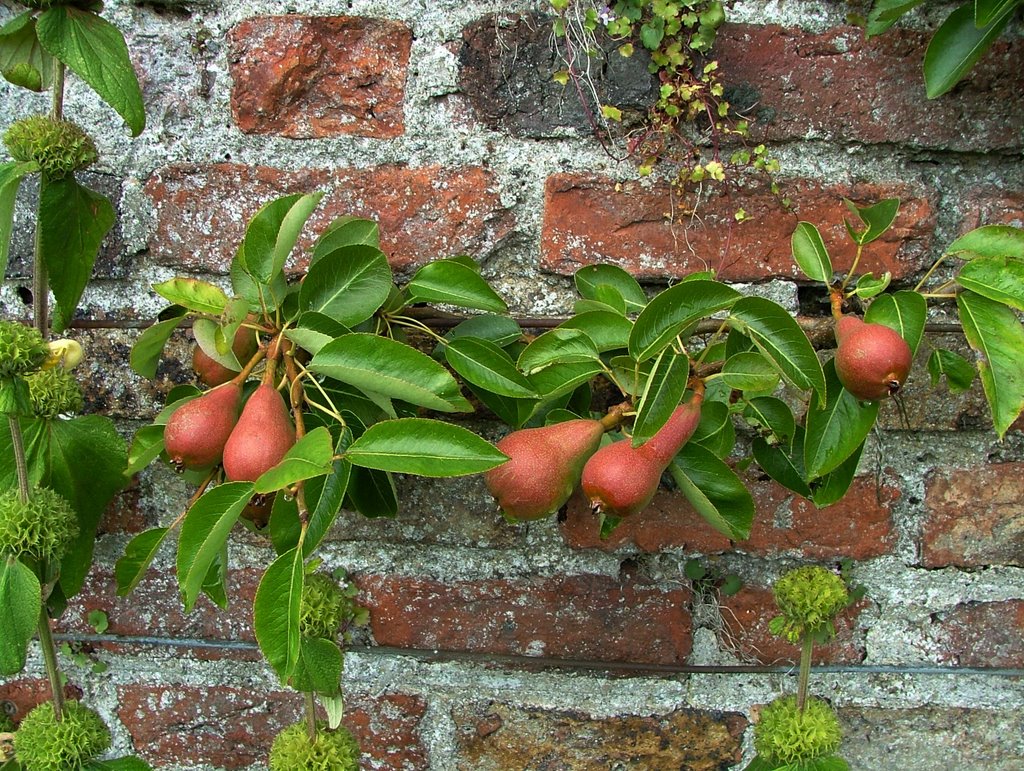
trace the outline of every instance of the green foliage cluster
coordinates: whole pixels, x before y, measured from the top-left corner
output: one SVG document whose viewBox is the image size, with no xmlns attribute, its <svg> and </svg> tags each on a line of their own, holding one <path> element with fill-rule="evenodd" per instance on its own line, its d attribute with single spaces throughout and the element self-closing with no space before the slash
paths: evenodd
<svg viewBox="0 0 1024 771">
<path fill-rule="evenodd" d="M 275 738 L 270 752 L 269 767 L 272 771 L 358 771 L 360 751 L 355 737 L 343 726 L 331 731 L 325 724 L 319 723 L 315 740 L 310 738 L 305 724 L 297 723 L 287 727 Z"/>
<path fill-rule="evenodd" d="M 821 757 L 831 755 L 837 751 L 842 741 L 842 731 L 835 713 L 828 704 L 816 698 L 810 698 L 801 710 L 798 706 L 796 696 L 785 696 L 777 699 L 764 707 L 754 728 L 754 745 L 759 757 L 775 768 L 780 766 L 795 767 Z"/>
<path fill-rule="evenodd" d="M 61 415 L 79 413 L 83 409 L 84 399 L 81 387 L 75 377 L 62 367 L 53 367 L 30 374 L 26 379 L 28 386 L 32 414 L 40 418 L 53 420 Z"/>
<path fill-rule="evenodd" d="M 24 375 L 40 368 L 47 357 L 49 350 L 41 333 L 34 328 L 17 322 L 4 320 L 0 322 L 0 380 Z"/>
<path fill-rule="evenodd" d="M 76 701 L 65 702 L 62 718 L 58 721 L 53 704 L 44 702 L 29 712 L 21 722 L 15 735 L 15 751 L 17 759 L 26 771 L 79 771 L 85 768 L 88 762 L 103 753 L 111 744 L 111 735 L 102 718 L 93 710 Z"/>
<path fill-rule="evenodd" d="M 0 494 L 0 554 L 45 563 L 59 561 L 79 533 L 77 515 L 65 498 L 58 493 L 45 487 L 37 487 L 32 490 L 29 501 L 22 501 L 20 492 L 16 489 L 9 489 Z"/>
<path fill-rule="evenodd" d="M 345 633 L 350 626 L 359 624 L 367 619 L 367 611 L 355 602 L 357 588 L 350 584 L 344 587 L 333 577 L 322 572 L 308 574 L 303 587 L 300 616 L 300 632 L 305 637 L 321 638 L 334 641 L 340 634 Z"/>
<path fill-rule="evenodd" d="M 35 163 L 39 168 L 41 174 L 50 179 L 61 179 L 74 172 L 82 170 L 93 164 L 98 156 L 94 142 L 82 128 L 69 120 L 55 120 L 49 116 L 37 115 L 16 121 L 5 133 L 3 141 L 12 157 L 17 161 Z"/>
<path fill-rule="evenodd" d="M 850 594 L 844 580 L 836 574 L 820 566 L 806 566 L 787 572 L 773 585 L 773 595 L 782 615 L 771 622 L 772 631 L 794 643 L 798 642 L 806 635 L 830 637 L 833 633 L 833 618 L 850 603 Z"/>
</svg>

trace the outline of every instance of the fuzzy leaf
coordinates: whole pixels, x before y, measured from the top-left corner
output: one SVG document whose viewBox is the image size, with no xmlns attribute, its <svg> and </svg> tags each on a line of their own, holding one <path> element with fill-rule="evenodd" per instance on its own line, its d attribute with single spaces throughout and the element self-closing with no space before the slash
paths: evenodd
<svg viewBox="0 0 1024 771">
<path fill-rule="evenodd" d="M 39 580 L 30 568 L 14 557 L 0 557 L 0 675 L 9 676 L 18 674 L 26 664 L 27 649 L 39 622 L 42 601 Z"/>
</svg>

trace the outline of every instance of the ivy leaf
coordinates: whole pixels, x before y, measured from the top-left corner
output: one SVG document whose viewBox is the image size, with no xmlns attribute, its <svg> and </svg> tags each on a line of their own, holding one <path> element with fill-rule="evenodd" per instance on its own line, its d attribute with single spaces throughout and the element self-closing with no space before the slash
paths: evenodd
<svg viewBox="0 0 1024 771">
<path fill-rule="evenodd" d="M 300 653 L 300 634 L 301 600 L 304 581 L 303 553 L 297 549 L 291 549 L 278 557 L 268 568 L 261 580 L 253 604 L 253 622 L 255 635 L 261 651 L 282 682 L 286 683 L 295 671 L 298 664 Z"/>
<path fill-rule="evenodd" d="M 478 270 L 454 260 L 438 260 L 425 265 L 418 270 L 406 287 L 412 302 L 434 302 L 498 313 L 505 313 L 508 309 L 506 303 L 479 274 Z"/>
<path fill-rule="evenodd" d="M 795 261 L 800 268 L 810 279 L 827 284 L 831 282 L 833 271 L 831 260 L 819 231 L 814 224 L 807 222 L 799 222 L 791 238 L 792 253 Z"/>
<path fill-rule="evenodd" d="M 973 6 L 971 2 L 965 2 L 946 19 L 932 37 L 925 54 L 923 67 L 927 98 L 934 99 L 949 91 L 961 80 L 988 49 L 1005 28 L 1012 17 L 1015 6 L 1007 6 L 985 26 L 980 28 L 975 25 Z"/>
<path fill-rule="evenodd" d="M 9 676 L 18 674 L 26 664 L 27 649 L 39 623 L 42 599 L 39 581 L 34 572 L 19 560 L 12 557 L 0 557 L 0 675 Z"/>
<path fill-rule="evenodd" d="M 348 447 L 345 456 L 353 465 L 391 472 L 415 474 L 430 477 L 452 477 L 484 472 L 505 462 L 509 459 L 493 445 L 467 429 L 439 421 L 420 418 L 405 418 L 380 422 L 370 427 Z"/>
</svg>

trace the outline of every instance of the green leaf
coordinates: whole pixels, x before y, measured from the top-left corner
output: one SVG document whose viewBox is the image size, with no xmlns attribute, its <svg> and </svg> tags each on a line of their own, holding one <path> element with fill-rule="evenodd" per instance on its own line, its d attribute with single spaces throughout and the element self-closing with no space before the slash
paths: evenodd
<svg viewBox="0 0 1024 771">
<path fill-rule="evenodd" d="M 71 320 L 83 291 L 90 278 L 100 245 L 116 219 L 113 207 L 106 198 L 77 183 L 72 175 L 58 180 L 42 179 L 40 186 L 37 226 L 40 256 L 45 264 L 56 303 L 52 324 L 54 332 L 62 331 Z M 66 6 L 61 6 L 45 13 L 59 11 Z"/>
<path fill-rule="evenodd" d="M 306 503 L 310 506 L 309 523 L 303 545 L 304 556 L 309 557 L 327 534 L 341 509 L 349 485 L 352 472 L 352 465 L 347 459 L 340 459 L 333 462 L 332 473 L 324 477 L 309 480 L 306 484 Z"/>
<path fill-rule="evenodd" d="M 574 279 L 577 290 L 581 296 L 589 300 L 601 301 L 600 286 L 609 286 L 614 288 L 625 303 L 626 312 L 637 312 L 643 309 L 647 303 L 647 296 L 634 277 L 626 271 L 616 266 L 604 264 L 586 266 L 576 271 Z"/>
<path fill-rule="evenodd" d="M 394 518 L 398 511 L 398 502 L 396 489 L 390 473 L 368 468 L 352 467 L 347 496 L 354 509 L 367 518 Z"/>
<path fill-rule="evenodd" d="M 974 0 L 975 10 L 975 25 L 980 28 L 988 25 L 995 19 L 1002 14 L 1011 10 L 1015 7 L 1021 4 L 1021 0 Z"/>
<path fill-rule="evenodd" d="M 293 674 L 298 664 L 301 644 L 300 635 L 301 599 L 304 581 L 303 553 L 295 548 L 278 557 L 268 568 L 261 580 L 253 604 L 253 626 L 258 645 L 267 661 L 285 684 Z"/>
<path fill-rule="evenodd" d="M 442 303 L 459 307 L 477 309 L 497 313 L 507 312 L 507 306 L 504 301 L 480 275 L 478 271 L 462 263 L 451 260 L 438 260 L 425 265 L 418 270 L 406 287 L 412 302 L 427 302 Z"/>
<path fill-rule="evenodd" d="M 772 391 L 779 382 L 779 373 L 775 365 L 762 354 L 756 351 L 749 351 L 736 354 L 725 361 L 722 370 L 722 378 L 731 389 L 743 391 L 762 392 Z"/>
<path fill-rule="evenodd" d="M 392 472 L 413 474 L 430 477 L 450 477 L 480 473 L 500 465 L 508 458 L 491 444 L 467 429 L 439 421 L 420 418 L 404 418 L 380 422 L 370 427 L 348 447 L 345 456 L 353 465 Z"/>
<path fill-rule="evenodd" d="M 196 312 L 219 316 L 224 312 L 229 300 L 225 292 L 219 287 L 208 282 L 191 278 L 178 277 L 153 285 L 154 291 L 172 303 Z"/>
<path fill-rule="evenodd" d="M 771 478 L 779 484 L 805 498 L 810 499 L 812 494 L 809 486 L 804 479 L 805 475 L 803 464 L 803 427 L 797 425 L 791 445 L 770 445 L 761 437 L 756 437 L 752 444 L 752 454 L 759 467 Z"/>
<path fill-rule="evenodd" d="M 0 165 L 0 278 L 5 275 L 8 259 L 13 226 L 13 215 L 17 195 L 22 179 L 28 174 L 38 169 L 36 163 L 9 162 Z"/>
<path fill-rule="evenodd" d="M 185 312 L 184 308 L 174 310 L 175 315 L 165 320 L 156 322 L 142 332 L 132 347 L 129 360 L 131 368 L 135 373 L 146 379 L 155 379 L 159 362 L 167 342 L 175 330 L 184 320 Z"/>
<path fill-rule="evenodd" d="M 134 136 L 140 135 L 145 126 L 145 112 L 140 88 L 124 38 L 118 29 L 94 13 L 68 5 L 59 5 L 44 11 L 37 19 L 37 33 L 40 44 L 52 55 L 67 65 L 125 120 Z"/>
<path fill-rule="evenodd" d="M 506 346 L 521 339 L 523 334 L 520 325 L 508 316 L 489 314 L 475 315 L 461 322 L 451 329 L 445 336 L 447 340 L 454 340 L 463 337 L 472 337 L 486 340 L 502 347 Z"/>
<path fill-rule="evenodd" d="M 314 693 L 330 696 L 339 694 L 343 667 L 343 655 L 336 643 L 330 640 L 318 638 L 301 637 L 298 664 L 290 681 L 290 686 L 299 692 Z"/>
<path fill-rule="evenodd" d="M 281 462 L 261 475 L 255 482 L 255 493 L 265 494 L 282 489 L 299 481 L 329 474 L 333 468 L 333 441 L 329 430 L 325 427 L 321 426 L 308 433 L 296 442 L 288 451 Z"/>
<path fill-rule="evenodd" d="M 670 473 L 683 494 L 691 504 L 711 526 L 731 540 L 743 540 L 749 537 L 754 515 L 754 501 L 746 487 L 732 469 L 712 452 L 699 444 L 687 443 L 669 466 Z"/>
<path fill-rule="evenodd" d="M 595 362 L 600 360 L 599 353 L 591 338 L 582 331 L 571 329 L 555 328 L 541 334 L 524 348 L 518 357 L 517 366 L 529 377 L 552 365 Z"/>
<path fill-rule="evenodd" d="M 963 393 L 970 389 L 976 374 L 974 366 L 963 357 L 956 353 L 945 349 L 934 349 L 929 357 L 927 366 L 930 374 L 932 387 L 936 387 L 944 374 L 946 378 L 949 391 L 954 394 Z"/>
<path fill-rule="evenodd" d="M 634 423 L 632 438 L 632 446 L 637 447 L 655 435 L 666 422 L 680 403 L 685 392 L 689 375 L 689 360 L 687 355 L 678 353 L 669 347 L 658 355 L 637 406 L 637 413 Z"/>
<path fill-rule="evenodd" d="M 925 53 L 923 68 L 927 97 L 933 99 L 949 91 L 963 78 L 1003 31 L 1012 16 L 1013 7 L 1003 9 L 1002 15 L 996 17 L 985 27 L 979 28 L 975 25 L 973 8 L 971 2 L 965 2 L 948 17 L 934 34 Z"/>
<path fill-rule="evenodd" d="M 238 361 L 232 346 L 227 345 L 223 327 L 216 321 L 205 318 L 196 318 L 193 323 L 192 330 L 196 343 L 206 355 L 225 368 L 237 372 L 241 371 L 243 363 Z"/>
<path fill-rule="evenodd" d="M 303 349 L 314 355 L 325 345 L 332 340 L 343 335 L 351 333 L 351 329 L 320 312 L 303 312 L 299 318 L 297 327 L 286 329 L 284 334 Z"/>
<path fill-rule="evenodd" d="M 349 216 L 342 216 L 332 221 L 322 233 L 315 244 L 309 265 L 314 264 L 324 256 L 339 248 L 354 245 L 368 245 L 379 249 L 380 245 L 379 226 L 375 221 Z"/>
<path fill-rule="evenodd" d="M 408 346 L 393 340 L 366 333 L 353 333 L 339 338 L 326 345 L 314 356 L 309 365 L 310 370 L 350 384 L 365 391 L 377 393 L 441 412 L 471 411 L 471 406 L 460 393 L 458 384 L 447 370 L 428 356 Z"/>
<path fill-rule="evenodd" d="M 963 291 L 956 296 L 960 319 L 969 344 L 980 355 L 977 364 L 984 391 L 990 407 L 996 432 L 1001 439 L 1024 407 L 1024 329 L 1013 311 L 1006 306 L 969 291 Z"/>
<path fill-rule="evenodd" d="M 890 272 L 886 271 L 881 277 L 876 277 L 871 273 L 864 274 L 858 278 L 854 292 L 860 299 L 869 299 L 882 293 L 890 285 L 892 276 Z"/>
<path fill-rule="evenodd" d="M 546 399 L 551 399 L 573 391 L 578 387 L 603 371 L 600 361 L 583 361 L 581 362 L 554 363 L 529 376 L 529 380 L 538 393 Z"/>
<path fill-rule="evenodd" d="M 729 407 L 723 402 L 705 400 L 701 409 L 701 420 L 689 441 L 693 443 L 702 445 L 711 451 L 718 457 L 724 459 L 728 458 L 735 444 L 736 438 L 735 428 L 732 421 Z"/>
<path fill-rule="evenodd" d="M 812 280 L 830 284 L 833 273 L 831 260 L 820 233 L 814 224 L 802 221 L 798 223 L 791 239 L 792 253 L 795 261 L 802 271 Z"/>
<path fill-rule="evenodd" d="M 619 314 L 611 311 L 595 310 L 576 314 L 559 325 L 559 329 L 574 329 L 582 332 L 590 338 L 599 352 L 603 353 L 608 351 L 626 348 L 633 324 L 630 320 Z"/>
<path fill-rule="evenodd" d="M 467 381 L 467 387 L 478 399 L 500 419 L 514 428 L 521 428 L 532 414 L 540 401 L 539 397 L 528 399 L 518 399 L 499 395 L 475 385 Z"/>
<path fill-rule="evenodd" d="M 153 771 L 152 767 L 147 763 L 133 756 L 124 757 L 106 760 L 92 760 L 83 767 L 85 771 Z"/>
<path fill-rule="evenodd" d="M 946 254 L 954 254 L 969 259 L 975 257 L 986 257 L 997 258 L 1008 257 L 1024 260 L 1024 229 L 1001 225 L 985 225 L 969 232 L 954 241 L 946 250 Z"/>
<path fill-rule="evenodd" d="M 131 592 L 138 584 L 144 576 L 146 570 L 154 559 L 169 532 L 168 528 L 161 527 L 147 530 L 137 535 L 126 545 L 124 555 L 118 559 L 115 565 L 115 575 L 118 596 L 124 596 Z"/>
<path fill-rule="evenodd" d="M 653 298 L 637 317 L 630 335 L 628 346 L 629 353 L 636 360 L 641 362 L 654 356 L 670 344 L 690 324 L 731 306 L 742 296 L 739 292 L 719 282 L 704 279 L 683 282 L 665 290 Z"/>
<path fill-rule="evenodd" d="M 32 11 L 26 11 L 7 22 L 0 30 L 0 71 L 5 79 L 15 85 L 37 92 L 45 91 L 53 86 L 54 58 L 41 47 L 36 32 L 36 24 Z"/>
<path fill-rule="evenodd" d="M 865 314 L 865 321 L 871 323 L 880 323 L 893 329 L 903 337 L 914 354 L 917 350 L 923 337 L 927 314 L 927 304 L 925 299 L 920 293 L 909 290 L 901 290 L 895 293 L 882 295 L 875 299 Z"/>
<path fill-rule="evenodd" d="M 163 439 L 164 425 L 148 425 L 141 428 L 135 432 L 127 457 L 127 466 L 122 473 L 127 477 L 131 477 L 145 468 L 160 455 L 164 448 Z"/>
<path fill-rule="evenodd" d="M 759 350 L 775 363 L 785 379 L 799 389 L 816 391 L 820 403 L 824 403 L 826 395 L 825 377 L 813 347 L 798 323 L 784 308 L 767 299 L 751 296 L 737 301 L 730 312 L 730 319 L 752 340 Z"/>
<path fill-rule="evenodd" d="M 38 485 L 43 483 L 47 470 L 47 456 L 49 436 L 48 421 L 28 418 L 19 420 L 28 466 L 28 476 L 30 485 Z M 9 419 L 1 419 L 0 424 L 0 481 L 1 489 L 15 488 L 18 484 L 18 480 Z"/>
<path fill-rule="evenodd" d="M 284 196 L 267 203 L 250 220 L 236 258 L 244 272 L 260 283 L 266 283 L 282 272 L 285 263 L 296 243 L 303 227 L 322 197 L 323 193 L 305 194 L 295 194 Z"/>
<path fill-rule="evenodd" d="M 186 612 L 191 610 L 201 591 L 210 567 L 222 549 L 232 528 L 255 491 L 251 482 L 231 482 L 214 487 L 203 494 L 188 511 L 182 524 L 177 553 L 177 574 Z"/>
<path fill-rule="evenodd" d="M 811 498 L 817 507 L 823 508 L 839 501 L 845 496 L 851 485 L 856 474 L 864 447 L 863 441 L 849 457 L 838 466 L 815 482 L 812 486 L 812 494 Z"/>
<path fill-rule="evenodd" d="M 446 359 L 451 368 L 469 383 L 498 395 L 513 398 L 539 398 L 529 381 L 516 367 L 515 363 L 506 351 L 490 341 L 469 337 L 460 337 L 451 341 L 445 349 Z"/>
<path fill-rule="evenodd" d="M 339 248 L 325 255 L 316 263 L 310 267 L 300 289 L 299 300 L 301 310 L 321 313 L 346 326 L 351 327 L 371 317 L 387 299 L 392 286 L 392 274 L 385 255 L 378 248 L 367 245 L 352 245 Z"/>
<path fill-rule="evenodd" d="M 39 621 L 42 601 L 39 580 L 30 568 L 15 558 L 0 556 L 0 675 L 9 676 L 18 674 L 25 666 L 28 646 L 33 637 Z"/>
<path fill-rule="evenodd" d="M 772 443 L 790 443 L 794 435 L 796 425 L 792 410 L 784 401 L 775 397 L 767 396 L 758 396 L 747 401 L 742 414 L 744 418 L 748 423 L 760 425 L 770 433 L 769 440 Z"/>
<path fill-rule="evenodd" d="M 854 242 L 862 246 L 875 240 L 880 237 L 890 228 L 896 217 L 900 206 L 900 199 L 887 199 L 868 207 L 859 207 L 848 199 L 844 199 L 844 203 L 862 222 L 866 226 L 864 230 L 857 230 L 849 221 L 844 219 L 847 231 Z"/>
<path fill-rule="evenodd" d="M 834 361 L 829 361 L 825 367 L 829 397 L 823 408 L 818 409 L 811 405 L 806 416 L 806 430 L 804 442 L 804 461 L 807 479 L 812 480 L 823 476 L 837 467 L 855 452 L 875 424 L 879 407 L 879 401 L 863 402 L 843 388 L 835 372 Z"/>
<path fill-rule="evenodd" d="M 975 293 L 1019 310 L 1024 310 L 1024 260 L 1006 257 L 976 259 L 964 264 L 956 278 L 957 283 Z"/>
</svg>

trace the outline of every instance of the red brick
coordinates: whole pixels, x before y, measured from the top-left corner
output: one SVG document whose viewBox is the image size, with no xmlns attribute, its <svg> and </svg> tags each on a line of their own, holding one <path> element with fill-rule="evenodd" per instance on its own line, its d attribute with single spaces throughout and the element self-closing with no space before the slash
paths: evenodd
<svg viewBox="0 0 1024 771">
<path fill-rule="evenodd" d="M 959 566 L 970 567 L 989 565 L 1024 565 L 1024 462 L 994 464 L 972 468 L 944 470 L 933 474 L 926 482 L 925 505 L 926 518 L 923 525 L 922 564 L 927 567 Z"/>
<path fill-rule="evenodd" d="M 1009 225 L 1020 228 L 1024 227 L 1024 193 L 1014 190 L 1007 190 L 988 186 L 967 190 L 962 208 L 965 214 L 959 231 L 959 235 L 984 225 Z"/>
<path fill-rule="evenodd" d="M 926 266 L 934 221 L 933 207 L 920 189 L 903 183 L 826 185 L 808 179 L 783 182 L 796 205 L 793 212 L 784 211 L 778 199 L 761 186 L 749 187 L 727 194 L 720 190 L 702 202 L 698 218 L 681 217 L 674 225 L 666 216 L 676 209 L 670 185 L 637 181 L 617 182 L 607 177 L 588 174 L 557 174 L 547 178 L 541 242 L 541 267 L 568 276 L 584 265 L 609 261 L 642 278 L 673 278 L 713 267 L 724 281 L 754 281 L 777 277 L 798 279 L 802 276 L 792 258 L 791 235 L 801 219 L 818 225 L 837 270 L 849 269 L 856 252 L 842 222 L 851 215 L 841 199 L 845 196 L 863 206 L 896 196 L 904 202 L 892 229 L 865 249 L 859 271 L 891 272 L 895 278 L 905 277 Z M 738 225 L 733 214 L 741 206 L 753 219 Z"/>
<path fill-rule="evenodd" d="M 387 20 L 337 16 L 318 17 L 293 15 L 245 19 L 229 32 L 232 87 L 231 104 L 234 121 L 244 133 L 275 134 L 299 139 L 348 135 L 388 138 L 404 133 L 404 88 L 412 38 L 411 30 L 404 24 Z"/>
<path fill-rule="evenodd" d="M 610 551 L 629 543 L 648 553 L 680 548 L 708 554 L 736 550 L 763 556 L 793 555 L 808 559 L 821 560 L 842 558 L 863 559 L 890 553 L 894 542 L 891 506 L 900 496 L 900 490 L 884 480 L 879 485 L 873 476 L 856 477 L 846 497 L 821 511 L 811 502 L 786 490 L 774 482 L 749 477 L 745 479 L 754 497 L 756 509 L 750 538 L 745 541 L 731 542 L 708 525 L 681 494 L 661 490 L 646 510 L 620 524 L 607 539 L 600 539 L 596 519 L 578 496 L 572 499 L 562 531 L 569 544 L 576 548 L 601 548 Z"/>
<path fill-rule="evenodd" d="M 144 758 L 161 766 L 169 763 L 202 765 L 230 769 L 243 768 L 254 763 L 265 763 L 273 739 L 282 728 L 301 718 L 303 696 L 296 692 L 209 686 L 131 684 L 117 688 L 120 704 L 118 715 L 130 734 L 136 751 Z M 417 697 L 401 694 L 355 694 L 346 691 L 345 707 L 346 725 L 355 733 L 363 750 L 362 768 L 413 771 L 427 768 L 426 753 L 418 735 L 418 727 L 425 711 L 425 703 Z"/>
<path fill-rule="evenodd" d="M 36 706 L 50 699 L 51 693 L 49 682 L 46 678 L 19 677 L 11 680 L 0 681 L 0 701 L 9 702 L 14 705 L 15 710 L 12 717 L 17 723 Z M 69 683 L 64 686 L 64 694 L 66 699 L 82 699 L 83 691 L 76 685 Z"/>
<path fill-rule="evenodd" d="M 150 249 L 158 262 L 184 270 L 226 273 L 249 220 L 265 202 L 286 194 L 332 189 L 306 226 L 299 248 L 307 250 L 323 227 L 341 214 L 375 219 L 380 225 L 382 247 L 396 270 L 417 266 L 437 258 L 466 253 L 480 258 L 511 232 L 514 216 L 500 201 L 493 173 L 479 167 L 460 168 L 385 166 L 363 169 L 284 171 L 263 166 L 253 167 L 226 163 L 211 165 L 176 165 L 161 170 L 146 183 L 146 191 L 154 202 L 157 223 Z M 292 271 L 307 262 L 306 257 L 293 258 Z"/>
<path fill-rule="evenodd" d="M 812 138 L 839 141 L 908 145 L 970 152 L 1019 149 L 1022 145 L 1020 116 L 1024 111 L 1024 40 L 998 41 L 958 88 L 936 100 L 926 99 L 920 64 L 931 33 L 895 28 L 876 38 L 866 41 L 861 30 L 845 26 L 818 33 L 780 26 L 724 25 L 717 39 L 713 55 L 720 61 L 725 85 L 740 90 L 733 100 L 739 106 L 749 105 L 757 119 L 754 134 L 770 141 Z"/>
<path fill-rule="evenodd" d="M 731 596 L 723 596 L 720 601 L 723 626 L 720 635 L 721 645 L 747 661 L 751 660 L 764 664 L 797 663 L 800 658 L 800 648 L 769 632 L 769 622 L 779 613 L 770 588 L 745 585 L 740 591 Z M 868 603 L 862 601 L 846 609 L 836 620 L 836 637 L 825 645 L 817 645 L 814 650 L 814 660 L 817 664 L 860 663 L 865 657 L 865 640 L 855 631 L 857 617 Z"/>
<path fill-rule="evenodd" d="M 373 636 L 378 644 L 388 646 L 601 661 L 683 663 L 692 646 L 692 622 L 687 607 L 689 593 L 682 589 L 665 590 L 628 577 L 620 580 L 595 575 L 532 577 L 463 582 L 396 576 L 357 576 L 362 593 L 359 600 L 370 609 Z"/>
<path fill-rule="evenodd" d="M 1002 667 L 1017 668 L 1024 667 L 1024 600 L 1009 600 L 1003 601 L 961 604 L 937 618 L 934 636 L 940 651 L 939 657 L 942 662 L 970 667 Z"/>
</svg>

